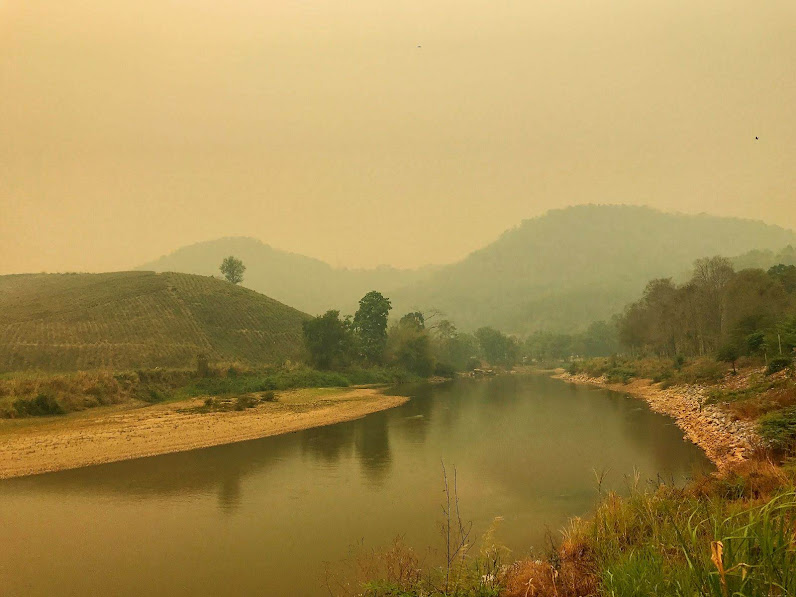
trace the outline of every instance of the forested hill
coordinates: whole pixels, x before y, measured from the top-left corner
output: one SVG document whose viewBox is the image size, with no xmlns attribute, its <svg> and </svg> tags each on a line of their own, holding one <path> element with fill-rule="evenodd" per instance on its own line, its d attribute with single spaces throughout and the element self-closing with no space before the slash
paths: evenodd
<svg viewBox="0 0 796 597">
<path fill-rule="evenodd" d="M 276 249 L 253 238 L 241 237 L 230 237 L 195 244 L 181 248 L 152 262 L 142 265 L 137 269 L 161 272 L 169 271 L 208 275 L 219 275 L 219 265 L 226 256 L 233 255 L 242 260 L 247 268 L 244 275 L 243 286 L 256 290 L 303 311 L 313 314 L 320 314 L 329 309 L 338 309 L 350 314 L 356 309 L 358 300 L 369 291 L 376 289 L 388 294 L 395 289 L 426 277 L 434 269 L 402 270 L 385 266 L 372 269 L 349 269 L 335 268 L 320 260 Z"/>
<path fill-rule="evenodd" d="M 524 334 L 536 330 L 572 331 L 619 312 L 640 293 L 650 278 L 679 275 L 690 270 L 694 259 L 714 255 L 737 255 L 753 250 L 777 250 L 796 241 L 793 231 L 755 221 L 711 216 L 665 213 L 644 207 L 587 205 L 552 211 L 506 232 L 496 241 L 455 264 L 442 268 L 425 279 L 391 294 L 394 305 L 400 313 L 415 308 L 438 308 L 464 329 L 490 325 L 508 332 Z"/>
<path fill-rule="evenodd" d="M 120 272 L 101 274 L 41 274 L 0 276 L 0 372 L 37 369 L 56 371 L 103 368 L 122 369 L 161 367 L 193 367 L 198 353 L 205 353 L 214 361 L 239 361 L 253 364 L 278 363 L 298 358 L 303 350 L 302 323 L 308 316 L 294 309 L 253 291 L 213 278 L 182 274 L 156 274 L 152 272 Z"/>
</svg>

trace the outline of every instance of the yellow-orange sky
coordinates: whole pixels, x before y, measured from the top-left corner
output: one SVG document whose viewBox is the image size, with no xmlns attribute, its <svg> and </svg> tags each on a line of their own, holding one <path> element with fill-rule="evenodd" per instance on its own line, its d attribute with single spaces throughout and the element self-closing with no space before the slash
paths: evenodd
<svg viewBox="0 0 796 597">
<path fill-rule="evenodd" d="M 664 209 L 758 218 L 796 228 L 796 3 L 792 0 L 548 0 L 227 0 L 0 0 L 0 272 L 127 269 L 185 244 L 221 236 L 251 235 L 275 246 L 347 266 L 408 265 L 452 261 L 494 239 L 503 230 L 548 209 L 578 203 L 643 203 Z"/>
</svg>

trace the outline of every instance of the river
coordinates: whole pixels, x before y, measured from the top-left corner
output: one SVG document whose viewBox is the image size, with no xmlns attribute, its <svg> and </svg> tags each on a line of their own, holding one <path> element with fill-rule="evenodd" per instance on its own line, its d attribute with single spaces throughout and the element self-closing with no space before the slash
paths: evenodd
<svg viewBox="0 0 796 597">
<path fill-rule="evenodd" d="M 386 545 L 399 534 L 419 550 L 442 546 L 439 529 L 443 499 L 442 461 L 451 475 L 455 466 L 463 519 L 474 522 L 473 537 L 485 532 L 496 517 L 502 517 L 497 536 L 517 557 L 543 548 L 547 530 L 556 538 L 570 516 L 588 514 L 598 497 L 596 476 L 605 473 L 603 489 L 625 490 L 634 477 L 679 483 L 712 467 L 700 450 L 686 441 L 670 419 L 650 411 L 642 401 L 608 390 L 577 386 L 542 376 L 506 376 L 433 385 L 404 386 L 395 391 L 413 397 L 407 404 L 354 421 L 253 441 L 0 482 L 0 596 L 104 595 L 125 596 L 204 596 L 277 595 L 314 597 L 329 594 L 321 587 L 327 564 L 335 571 L 354 545 L 370 548 Z"/>
</svg>

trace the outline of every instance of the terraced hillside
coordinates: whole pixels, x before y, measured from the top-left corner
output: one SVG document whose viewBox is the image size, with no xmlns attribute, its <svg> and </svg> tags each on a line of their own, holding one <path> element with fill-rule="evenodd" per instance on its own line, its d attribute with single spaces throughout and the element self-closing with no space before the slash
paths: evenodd
<svg viewBox="0 0 796 597">
<path fill-rule="evenodd" d="M 253 364 L 278 363 L 298 357 L 302 347 L 301 326 L 305 314 L 258 293 L 213 278 L 187 274 L 142 272 L 120 272 L 101 274 L 40 274 L 0 276 L 0 372 L 31 370 L 64 371 L 105 368 L 118 369 L 192 366 L 198 353 L 207 353 L 211 360 L 222 361 L 235 360 Z"/>
</svg>

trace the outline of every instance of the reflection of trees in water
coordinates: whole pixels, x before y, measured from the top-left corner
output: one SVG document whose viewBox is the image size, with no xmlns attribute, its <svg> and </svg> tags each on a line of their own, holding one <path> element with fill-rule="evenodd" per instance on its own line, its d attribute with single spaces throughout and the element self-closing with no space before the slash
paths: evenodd
<svg viewBox="0 0 796 597">
<path fill-rule="evenodd" d="M 218 502 L 220 509 L 228 513 L 234 512 L 241 503 L 241 478 L 239 474 L 225 474 L 221 477 L 218 498 Z"/>
<path fill-rule="evenodd" d="M 356 451 L 363 475 L 372 483 L 381 485 L 389 472 L 392 459 L 390 449 L 388 417 L 383 413 L 376 413 L 368 419 L 364 419 L 358 422 L 355 445 Z"/>
<path fill-rule="evenodd" d="M 300 433 L 302 454 L 308 454 L 318 460 L 331 464 L 338 462 L 344 450 L 350 450 L 353 443 L 353 430 L 352 423 L 341 423 L 332 425 L 308 429 Z"/>
<path fill-rule="evenodd" d="M 397 409 L 383 412 L 390 417 L 392 425 L 400 435 L 414 444 L 420 444 L 425 443 L 431 423 L 435 400 L 432 388 L 427 385 L 421 388 L 413 389 L 406 394 L 411 396 L 410 401 Z"/>
<path fill-rule="evenodd" d="M 59 494 L 67 493 L 96 495 L 109 495 L 140 499 L 150 497 L 179 496 L 189 497 L 203 495 L 217 488 L 219 507 L 226 512 L 232 512 L 241 504 L 243 479 L 254 474 L 261 474 L 290 456 L 298 448 L 295 435 L 287 435 L 202 449 L 70 470 L 38 476 L 5 481 L 8 490 L 48 492 Z"/>
</svg>

